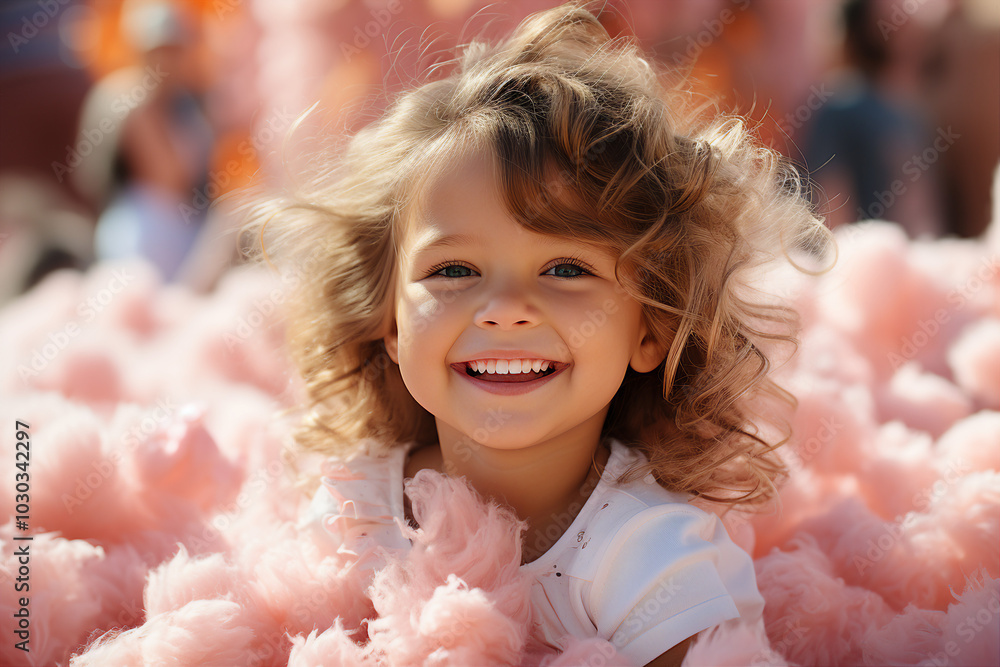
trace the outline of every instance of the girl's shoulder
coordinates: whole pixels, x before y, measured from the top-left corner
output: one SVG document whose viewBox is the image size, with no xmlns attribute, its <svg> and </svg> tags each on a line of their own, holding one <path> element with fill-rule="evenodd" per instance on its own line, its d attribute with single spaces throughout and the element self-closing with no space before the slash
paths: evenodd
<svg viewBox="0 0 1000 667">
<path fill-rule="evenodd" d="M 691 504 L 691 495 L 666 491 L 649 476 L 623 484 L 615 480 L 630 467 L 645 460 L 643 454 L 614 441 L 605 474 L 578 518 L 552 551 L 530 565 L 543 587 L 552 588 L 552 576 L 569 575 L 566 609 L 585 612 L 581 627 L 597 627 L 597 634 L 613 642 L 618 650 L 642 664 L 695 633 L 738 616 L 753 621 L 760 616 L 764 602 L 757 589 L 751 556 L 732 542 L 718 517 Z"/>
<path fill-rule="evenodd" d="M 646 463 L 645 455 L 614 440 L 606 473 L 593 495 L 587 519 L 587 533 L 600 541 L 587 560 L 592 572 L 587 574 L 596 576 L 598 569 L 630 554 L 655 554 L 655 560 L 663 565 L 671 558 L 682 560 L 690 556 L 689 549 L 724 549 L 729 556 L 730 547 L 735 547 L 718 516 L 692 504 L 693 495 L 669 491 L 658 484 L 650 474 L 628 482 L 617 482 L 618 477 L 637 464 Z"/>
</svg>

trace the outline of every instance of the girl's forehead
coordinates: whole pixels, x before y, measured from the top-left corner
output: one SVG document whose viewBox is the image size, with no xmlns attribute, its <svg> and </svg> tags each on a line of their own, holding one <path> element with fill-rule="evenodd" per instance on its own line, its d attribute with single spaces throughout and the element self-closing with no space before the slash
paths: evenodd
<svg viewBox="0 0 1000 667">
<path fill-rule="evenodd" d="M 499 196 L 499 174 L 496 157 L 492 152 L 483 148 L 471 146 L 454 146 L 437 144 L 430 145 L 421 155 L 416 155 L 410 168 L 411 195 L 410 204 L 418 210 L 431 204 L 437 196 L 444 194 L 453 196 L 456 188 L 461 190 L 471 185 L 489 185 Z"/>
<path fill-rule="evenodd" d="M 426 233 L 427 227 L 469 226 L 469 212 L 498 208 L 504 209 L 503 198 L 492 156 L 482 152 L 465 152 L 447 156 L 446 160 L 429 160 L 416 166 L 412 187 L 412 192 L 401 214 L 401 237 L 406 238 Z"/>
<path fill-rule="evenodd" d="M 562 211 L 563 215 L 557 215 L 564 223 L 573 217 L 564 214 L 572 209 L 572 178 L 556 169 L 545 169 L 541 175 L 540 192 L 528 198 L 517 195 L 518 177 L 531 178 L 523 165 L 501 165 L 496 150 L 475 139 L 469 141 L 449 142 L 439 141 L 429 146 L 411 164 L 410 194 L 399 216 L 398 236 L 400 249 L 410 253 L 418 247 L 436 243 L 445 246 L 474 245 L 475 237 L 528 239 L 541 246 L 572 246 L 594 250 L 617 258 L 621 250 L 595 234 L 595 216 L 580 216 L 580 225 L 566 223 L 558 230 L 538 223 L 545 209 Z M 526 206 L 530 219 L 524 219 L 510 208 L 512 198 Z M 514 187 L 514 192 L 506 193 L 504 187 Z"/>
</svg>

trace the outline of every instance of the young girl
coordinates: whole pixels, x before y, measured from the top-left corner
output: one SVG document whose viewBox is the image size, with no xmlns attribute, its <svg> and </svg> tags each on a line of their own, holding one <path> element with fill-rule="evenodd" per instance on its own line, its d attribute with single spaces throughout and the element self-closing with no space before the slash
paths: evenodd
<svg viewBox="0 0 1000 667">
<path fill-rule="evenodd" d="M 403 482 L 426 469 L 464 478 L 485 498 L 505 504 L 525 523 L 522 567 L 534 580 L 532 599 L 536 636 L 556 649 L 565 636 L 605 638 L 636 664 L 679 664 L 693 635 L 729 619 L 757 620 L 763 608 L 750 557 L 732 542 L 716 516 L 690 505 L 692 498 L 753 507 L 771 499 L 782 464 L 751 418 L 747 401 L 769 394 L 790 401 L 768 378 L 769 360 L 758 344 L 793 319 L 786 309 L 752 303 L 744 288 L 749 271 L 795 244 L 812 243 L 825 231 L 800 197 L 799 177 L 770 151 L 754 145 L 737 119 L 717 119 L 700 124 L 682 92 L 663 88 L 657 72 L 628 43 L 611 39 L 594 16 L 576 4 L 533 15 L 499 46 L 473 43 L 464 49 L 451 74 L 402 95 L 383 118 L 355 135 L 338 164 L 271 206 L 261 206 L 252 225 L 269 258 L 281 253 L 309 268 L 290 312 L 292 350 L 307 386 L 312 412 L 297 437 L 300 445 L 331 455 L 309 516 L 341 550 L 367 555 L 410 547 L 399 526 L 412 520 Z"/>
</svg>

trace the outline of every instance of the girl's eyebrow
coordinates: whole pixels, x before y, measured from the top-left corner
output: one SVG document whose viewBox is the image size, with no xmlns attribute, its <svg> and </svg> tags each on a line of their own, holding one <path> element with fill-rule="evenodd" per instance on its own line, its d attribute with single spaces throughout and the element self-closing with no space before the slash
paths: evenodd
<svg viewBox="0 0 1000 667">
<path fill-rule="evenodd" d="M 449 234 L 437 238 L 429 242 L 419 243 L 413 252 L 413 257 L 418 257 L 422 254 L 440 247 L 456 247 L 466 245 L 473 245 L 482 242 L 480 237 L 464 234 Z"/>
<path fill-rule="evenodd" d="M 474 245 L 482 245 L 483 241 L 481 237 L 467 234 L 447 234 L 433 239 L 429 241 L 419 242 L 412 253 L 412 257 L 417 258 L 423 254 L 432 250 L 443 247 L 454 247 Z M 566 242 L 566 240 L 553 238 L 553 239 L 542 238 L 537 240 L 538 243 L 545 245 L 558 245 Z"/>
</svg>

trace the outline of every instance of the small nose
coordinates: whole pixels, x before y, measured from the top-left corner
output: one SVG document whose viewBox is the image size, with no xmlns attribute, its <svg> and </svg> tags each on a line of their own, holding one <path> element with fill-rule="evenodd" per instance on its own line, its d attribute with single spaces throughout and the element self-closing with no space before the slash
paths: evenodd
<svg viewBox="0 0 1000 667">
<path fill-rule="evenodd" d="M 502 330 L 534 326 L 538 320 L 537 309 L 529 303 L 528 297 L 523 291 L 509 290 L 492 294 L 476 313 L 475 319 L 477 326 L 484 328 L 498 328 Z"/>
</svg>

